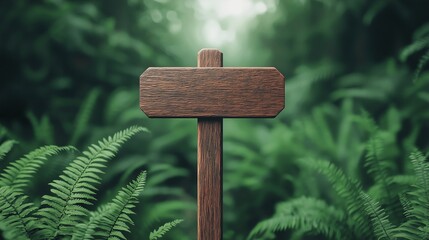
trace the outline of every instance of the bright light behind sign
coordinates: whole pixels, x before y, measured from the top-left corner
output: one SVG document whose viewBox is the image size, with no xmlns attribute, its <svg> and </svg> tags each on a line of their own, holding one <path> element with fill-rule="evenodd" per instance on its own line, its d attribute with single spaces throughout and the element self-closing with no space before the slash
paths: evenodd
<svg viewBox="0 0 429 240">
<path fill-rule="evenodd" d="M 214 1 L 202 0 L 198 0 L 197 12 L 199 16 L 203 21 L 202 29 L 201 33 L 204 37 L 206 42 L 212 46 L 220 46 L 236 40 L 238 30 L 243 27 L 245 23 L 253 17 L 265 13 L 270 10 L 275 10 L 277 0 L 218 0 Z"/>
</svg>

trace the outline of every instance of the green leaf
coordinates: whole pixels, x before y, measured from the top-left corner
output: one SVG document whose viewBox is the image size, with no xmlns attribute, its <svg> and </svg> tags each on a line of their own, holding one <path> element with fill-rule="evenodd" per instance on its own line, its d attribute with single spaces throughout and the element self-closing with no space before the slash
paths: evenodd
<svg viewBox="0 0 429 240">
<path fill-rule="evenodd" d="M 0 160 L 1 160 L 5 157 L 8 152 L 10 152 L 14 144 L 18 143 L 17 142 L 13 140 L 8 140 L 4 142 L 0 145 Z"/>
<path fill-rule="evenodd" d="M 345 239 L 352 236 L 345 220 L 345 213 L 340 209 L 327 205 L 324 201 L 313 198 L 305 197 L 300 197 L 277 205 L 276 211 L 274 216 L 257 224 L 252 230 L 248 238 L 249 239 L 258 239 L 258 236 L 267 232 L 273 232 L 284 231 L 290 229 L 301 231 L 314 234 L 320 234 L 330 239 Z"/>
<path fill-rule="evenodd" d="M 151 232 L 149 238 L 151 240 L 155 240 L 160 239 L 169 231 L 183 221 L 182 219 L 176 219 L 176 220 L 166 223 L 157 229 Z"/>
<path fill-rule="evenodd" d="M 361 191 L 360 197 L 364 204 L 366 213 L 370 216 L 373 227 L 374 232 L 377 238 L 381 240 L 392 240 L 397 239 L 393 235 L 394 225 L 389 221 L 388 216 L 383 208 L 381 208 L 380 203 L 371 198 L 370 196 L 362 192 Z"/>
<path fill-rule="evenodd" d="M 48 146 L 41 147 L 27 154 L 21 158 L 11 163 L 6 167 L 4 171 L 0 176 L 0 186 L 9 186 L 14 188 L 18 191 L 22 191 L 27 186 L 31 179 L 37 171 L 45 162 L 48 158 L 50 156 L 57 154 L 62 151 L 66 151 L 77 150 L 71 146 L 60 147 L 52 145 Z"/>
<path fill-rule="evenodd" d="M 134 126 L 114 134 L 113 137 L 109 136 L 88 147 L 88 151 L 85 151 L 73 161 L 70 164 L 59 177 L 59 179 L 55 180 L 51 183 L 51 195 L 44 195 L 41 208 L 36 214 L 41 216 L 40 222 L 43 225 L 38 233 L 39 238 L 44 239 L 54 239 L 60 237 L 72 236 L 74 227 L 84 221 L 89 212 L 84 206 L 91 205 L 97 188 L 94 186 L 100 182 L 99 173 L 100 168 L 104 168 L 106 162 L 115 156 L 119 149 L 119 147 L 134 135 L 140 132 L 146 131 L 146 129 L 138 126 Z"/>
<path fill-rule="evenodd" d="M 142 191 L 143 191 L 146 180 L 146 172 L 141 172 L 136 179 L 132 181 L 125 187 L 120 190 L 114 199 L 108 205 L 107 209 L 101 218 L 98 228 L 100 229 L 93 234 L 99 238 L 111 240 L 114 239 L 126 239 L 122 232 L 129 232 L 129 225 L 133 225 L 133 222 L 129 216 L 134 213 L 132 210 L 138 202 L 138 198 Z"/>
<path fill-rule="evenodd" d="M 37 208 L 31 203 L 27 203 L 28 197 L 25 195 L 8 186 L 4 186 L 0 188 L 0 220 L 4 226 L 3 227 L 4 235 L 6 239 L 20 239 L 18 240 L 24 239 L 29 240 L 33 229 L 36 218 L 32 216 Z"/>
</svg>

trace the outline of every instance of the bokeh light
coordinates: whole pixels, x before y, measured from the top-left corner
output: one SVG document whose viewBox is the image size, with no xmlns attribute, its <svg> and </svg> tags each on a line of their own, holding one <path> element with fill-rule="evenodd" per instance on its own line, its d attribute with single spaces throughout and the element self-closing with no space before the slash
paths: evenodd
<svg viewBox="0 0 429 240">
<path fill-rule="evenodd" d="M 237 39 L 237 35 L 242 34 L 242 30 L 246 29 L 246 25 L 250 23 L 250 20 L 259 15 L 264 14 L 269 11 L 275 11 L 277 3 L 277 1 L 273 0 L 260 1 L 252 0 L 224 0 L 212 1 L 198 0 L 196 3 L 196 10 L 197 18 L 202 21 L 200 33 L 205 37 L 201 40 L 206 42 L 212 46 L 221 46 L 232 43 Z"/>
</svg>

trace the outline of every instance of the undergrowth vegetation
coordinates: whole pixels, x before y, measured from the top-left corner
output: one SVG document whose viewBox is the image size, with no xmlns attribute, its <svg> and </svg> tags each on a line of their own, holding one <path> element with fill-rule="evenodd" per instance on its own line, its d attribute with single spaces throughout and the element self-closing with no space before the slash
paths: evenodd
<svg viewBox="0 0 429 240">
<path fill-rule="evenodd" d="M 232 3 L 250 3 L 247 7 L 258 6 L 266 12 L 234 21 L 227 19 L 228 15 L 248 12 L 238 7 L 219 12 L 225 19 L 218 21 L 220 32 L 209 37 L 224 37 L 234 26 L 240 29 L 230 35 L 236 40 L 218 46 L 224 53 L 225 66 L 274 66 L 286 76 L 286 108 L 275 119 L 224 119 L 224 239 L 242 240 L 247 239 L 424 239 L 428 223 L 422 219 L 427 209 L 422 197 L 427 188 L 421 181 L 427 174 L 426 154 L 429 150 L 429 56 L 429 2 L 425 0 L 326 0 L 322 1 L 218 0 L 220 7 Z M 32 237 L 61 238 L 104 237 L 112 223 L 104 220 L 120 213 L 120 208 L 129 213 L 123 198 L 134 202 L 144 180 L 143 169 L 149 173 L 145 189 L 132 209 L 134 226 L 129 225 L 127 216 L 115 235 L 124 234 L 129 239 L 156 239 L 169 229 L 163 239 L 188 240 L 196 237 L 196 164 L 196 121 L 191 119 L 147 119 L 138 107 L 138 77 L 148 66 L 195 66 L 196 54 L 200 48 L 213 46 L 204 40 L 212 16 L 201 15 L 201 6 L 210 1 L 138 0 L 114 1 L 17 0 L 0 2 L 0 69 L 2 73 L 0 92 L 0 161 L 2 197 L 17 207 L 0 204 L 9 217 L 16 210 L 21 211 L 22 222 L 12 218 L 0 224 L 1 233 L 6 237 L 14 237 L 25 230 Z M 152 133 L 138 135 L 113 156 L 109 154 L 96 159 L 109 158 L 107 169 L 95 163 L 95 172 L 88 172 L 92 187 L 75 178 L 76 172 L 105 142 L 99 140 L 131 125 L 145 125 Z M 75 150 L 92 146 L 81 155 Z M 77 183 L 74 189 L 63 188 L 70 183 Z M 182 218 L 187 220 L 174 227 Z"/>
<path fill-rule="evenodd" d="M 383 151 L 378 141 L 372 138 L 368 144 L 365 165 L 367 172 L 372 178 L 374 184 L 365 191 L 360 180 L 347 177 L 344 172 L 332 163 L 326 160 L 302 159 L 302 166 L 320 173 L 326 177 L 335 194 L 329 202 L 312 197 L 301 197 L 283 202 L 277 204 L 275 213 L 272 217 L 258 223 L 249 235 L 249 239 L 273 239 L 276 232 L 288 230 L 296 230 L 290 239 L 300 239 L 306 235 L 320 235 L 330 239 L 429 239 L 429 199 L 427 194 L 429 190 L 429 163 L 426 155 L 418 151 L 411 152 L 409 159 L 413 171 L 406 174 L 399 174 L 395 170 L 391 159 L 383 157 Z"/>
<path fill-rule="evenodd" d="M 25 191 L 34 176 L 43 166 L 50 156 L 58 154 L 63 151 L 77 151 L 75 147 L 69 146 L 61 147 L 52 145 L 39 148 L 29 153 L 15 161 L 11 161 L 0 176 L 0 225 L 5 239 L 74 239 L 78 240 L 87 239 L 126 239 L 126 235 L 130 232 L 130 226 L 134 224 L 131 216 L 135 214 L 134 209 L 139 204 L 139 198 L 144 188 L 146 181 L 146 171 L 140 172 L 135 179 L 119 190 L 113 199 L 107 203 L 99 205 L 96 210 L 90 210 L 94 205 L 99 185 L 109 160 L 116 156 L 121 146 L 134 135 L 147 129 L 134 126 L 118 132 L 91 145 L 71 162 L 63 171 L 56 180 L 49 182 L 50 193 L 43 196 L 40 203 L 29 197 Z M 182 220 L 175 220 L 148 234 L 147 238 L 152 240 L 159 239 Z M 6 141 L 0 147 L 3 156 L 11 150 L 10 141 Z"/>
</svg>

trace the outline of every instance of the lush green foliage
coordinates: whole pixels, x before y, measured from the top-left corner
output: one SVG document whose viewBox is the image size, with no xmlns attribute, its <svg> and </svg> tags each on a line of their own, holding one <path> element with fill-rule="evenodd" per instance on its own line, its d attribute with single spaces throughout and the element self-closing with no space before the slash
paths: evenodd
<svg viewBox="0 0 429 240">
<path fill-rule="evenodd" d="M 76 150 L 72 147 L 64 147 L 50 146 L 42 147 L 31 152 L 20 159 L 11 162 L 0 177 L 0 224 L 5 239 L 125 239 L 133 222 L 130 215 L 135 214 L 134 209 L 139 202 L 139 197 L 144 188 L 146 180 L 146 172 L 142 172 L 116 195 L 112 202 L 102 205 L 92 213 L 87 206 L 93 205 L 96 199 L 95 195 L 101 180 L 102 169 L 106 167 L 106 163 L 117 154 L 120 147 L 130 138 L 137 133 L 147 130 L 141 127 L 130 127 L 111 136 L 103 139 L 92 145 L 78 157 L 69 164 L 57 180 L 51 181 L 50 195 L 43 195 L 41 205 L 31 201 L 24 191 L 36 172 L 49 157 L 62 151 Z M 177 220 L 156 231 L 153 238 L 151 233 L 149 239 L 158 239 L 181 221 Z"/>
<path fill-rule="evenodd" d="M 176 240 L 187 240 L 196 236 L 196 128 L 194 119 L 147 119 L 138 108 L 138 77 L 148 66 L 196 66 L 196 52 L 202 47 L 218 47 L 224 52 L 225 66 L 276 66 L 286 77 L 286 108 L 276 119 L 224 119 L 224 239 L 244 240 L 258 223 L 277 214 L 275 206 L 296 199 L 307 202 L 317 199 L 308 209 L 317 210 L 324 206 L 336 206 L 325 211 L 331 222 L 349 218 L 346 212 L 339 213 L 338 209 L 346 209 L 338 201 L 350 201 L 365 196 L 358 193 L 362 190 L 382 208 L 395 228 L 400 226 L 404 212 L 413 201 L 406 193 L 397 198 L 399 192 L 411 192 L 413 166 L 407 157 L 416 147 L 426 153 L 429 149 L 429 118 L 428 25 L 428 0 L 327 0 L 321 1 L 299 0 L 223 0 L 213 1 L 191 0 L 132 0 L 118 1 L 16 0 L 0 2 L 0 67 L 2 74 L 0 93 L 0 129 L 0 169 L 6 169 L 5 153 L 13 144 L 15 151 L 8 152 L 8 158 L 19 159 L 18 152 L 29 152 L 43 145 L 73 145 L 80 149 L 127 126 L 144 123 L 152 132 L 126 145 L 116 158 L 109 160 L 109 167 L 97 189 L 97 205 L 104 210 L 118 191 L 145 168 L 150 173 L 142 204 L 135 207 L 133 220 L 137 227 L 127 236 L 131 239 L 146 239 L 148 233 L 162 225 L 160 219 L 170 221 L 180 217 L 187 220 L 164 237 Z M 38 196 L 58 197 L 45 186 L 60 175 L 71 162 L 73 151 L 61 151 L 61 156 L 50 156 L 51 161 L 43 161 L 43 172 L 30 173 L 33 177 L 24 190 L 37 206 L 42 200 Z M 337 193 L 340 186 L 335 186 L 304 164 L 305 159 L 327 159 L 335 170 L 344 187 L 353 187 L 356 191 Z M 372 227 L 370 214 L 364 215 L 366 206 L 351 204 L 348 208 L 354 214 L 351 232 L 373 235 Z M 266 232 L 267 236 L 280 239 L 322 239 L 322 235 L 308 236 L 302 232 L 288 230 L 275 233 Z M 87 218 L 94 222 L 85 232 L 93 233 L 102 216 L 91 206 Z M 310 211 L 293 212 L 296 227 L 302 224 L 299 213 L 310 215 Z M 378 125 L 379 135 L 374 137 L 374 125 L 372 118 Z M 14 138 L 19 144 L 6 142 Z M 210 38 L 221 42 L 213 43 Z"/>
<path fill-rule="evenodd" d="M 296 229 L 298 234 L 319 234 L 331 239 L 429 239 L 428 229 L 429 223 L 429 199 L 427 194 L 429 190 L 429 163 L 426 156 L 419 152 L 413 152 L 410 157 L 415 172 L 407 176 L 409 181 L 398 181 L 398 175 L 390 175 L 374 178 L 375 186 L 379 185 L 377 199 L 363 191 L 360 182 L 347 178 L 342 171 L 327 161 L 307 159 L 306 166 L 317 170 L 328 178 L 339 198 L 332 207 L 322 200 L 314 198 L 299 198 L 278 204 L 276 210 L 276 214 L 272 217 L 259 223 L 252 231 L 249 238 L 256 240 L 258 235 L 272 236 L 274 232 L 290 229 Z M 368 173 L 388 169 L 387 165 L 377 164 L 377 158 L 374 153 L 370 153 L 371 157 L 366 161 L 372 163 L 368 165 Z M 401 188 L 385 185 L 386 182 L 396 182 Z M 400 200 L 403 208 L 395 208 L 394 203 Z M 389 192 L 389 196 L 385 196 L 384 192 Z"/>
</svg>

